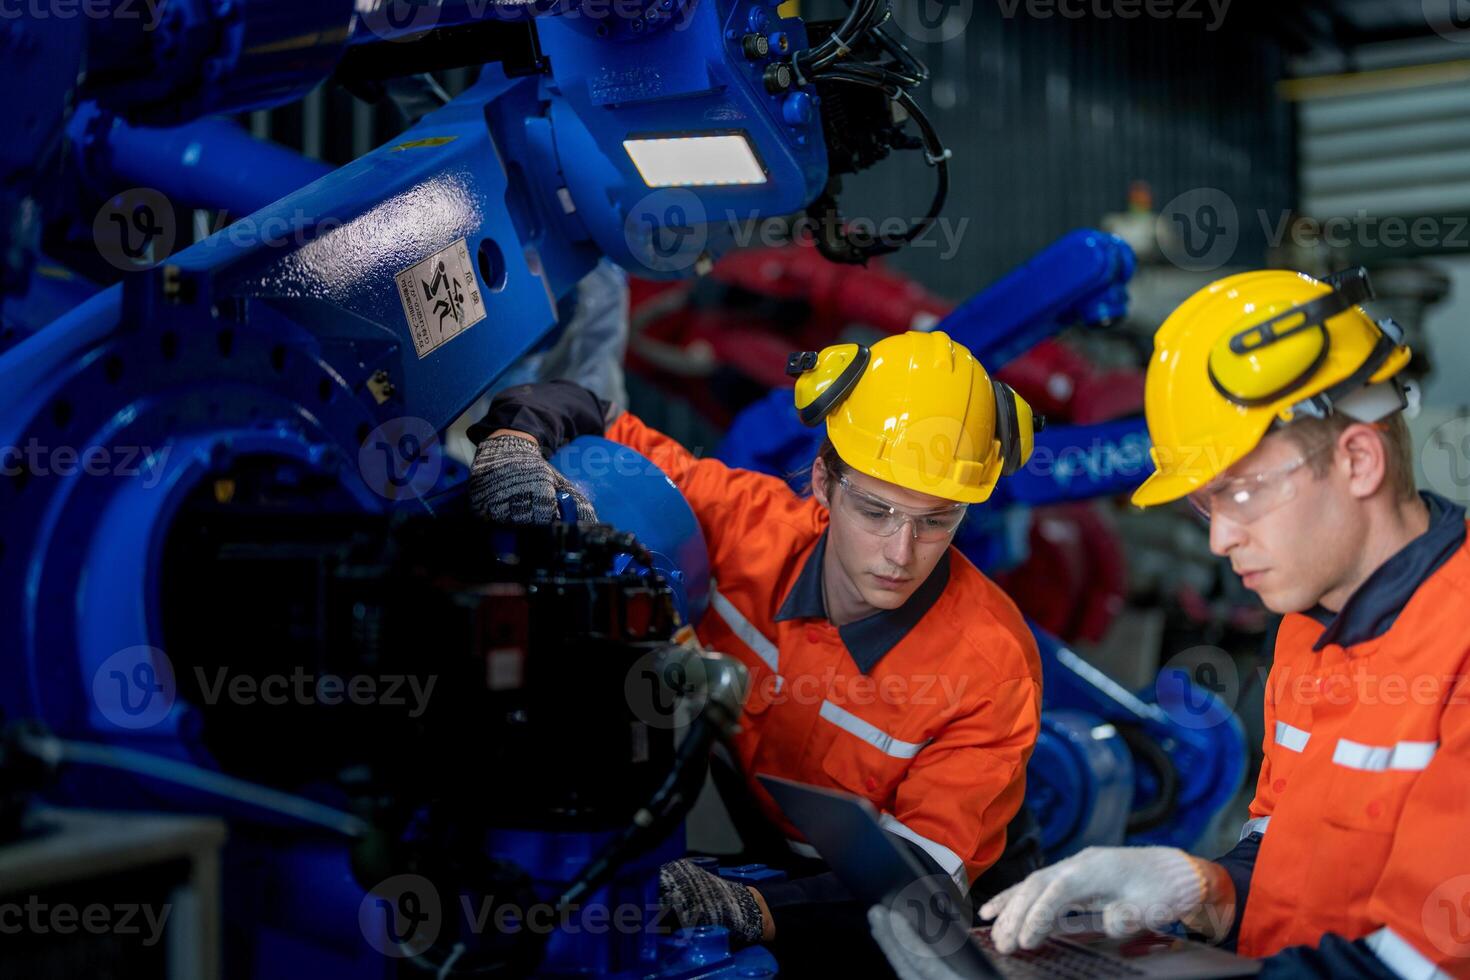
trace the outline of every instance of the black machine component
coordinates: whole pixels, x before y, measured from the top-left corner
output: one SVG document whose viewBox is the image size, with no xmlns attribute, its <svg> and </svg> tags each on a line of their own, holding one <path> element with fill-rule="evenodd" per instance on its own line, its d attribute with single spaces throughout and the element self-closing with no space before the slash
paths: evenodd
<svg viewBox="0 0 1470 980">
<path fill-rule="evenodd" d="M 366 830 L 353 846 L 354 874 L 366 885 L 403 873 L 423 875 L 445 894 L 477 894 L 522 910 L 536 903 L 531 881 L 519 864 L 485 853 L 487 828 L 610 834 L 609 842 L 553 905 L 573 907 L 608 881 L 618 868 L 667 836 L 688 811 L 703 781 L 709 747 L 740 708 L 700 713 L 676 749 L 673 725 L 647 724 L 623 693 L 630 673 L 652 664 L 657 674 L 697 653 L 670 642 L 679 626 L 671 591 L 633 536 L 602 525 L 494 526 L 464 512 L 410 517 L 295 512 L 277 492 L 283 484 L 309 499 L 314 494 L 307 474 L 282 474 L 278 463 L 240 458 L 220 481 L 208 482 L 183 506 L 167 546 L 162 572 L 163 624 L 180 698 L 199 709 L 199 738 L 223 770 L 244 779 L 333 803 L 361 819 Z M 525 976 L 543 956 L 544 935 L 462 930 L 413 958 L 412 965 L 433 974 L 453 958 L 456 974 Z M 272 693 L 261 679 L 279 678 Z"/>
<path fill-rule="evenodd" d="M 640 551 L 632 536 L 601 527 L 494 528 L 469 515 L 410 519 L 292 514 L 250 505 L 252 473 L 243 465 L 234 476 L 231 506 L 218 505 L 208 484 L 178 519 L 165 557 L 162 586 L 164 631 L 182 699 L 199 708 L 203 742 L 226 772 L 278 787 L 328 782 L 350 797 L 375 800 L 390 815 L 394 799 L 408 810 L 429 799 L 479 812 L 492 800 L 498 825 L 573 829 L 620 828 L 662 781 L 675 756 L 671 732 L 644 725 L 619 693 L 635 662 L 666 644 L 678 626 L 671 591 L 660 579 L 634 570 L 613 573 L 614 555 Z M 271 704 L 259 678 L 285 678 L 292 690 Z M 469 770 L 495 774 L 493 779 L 466 779 L 466 753 L 478 760 Z M 319 691 L 327 677 L 340 678 L 345 690 Z"/>
<path fill-rule="evenodd" d="M 949 193 L 948 151 L 928 117 L 910 93 L 929 79 L 928 69 L 904 45 L 883 29 L 892 12 L 887 0 L 854 0 L 850 14 L 840 22 L 818 22 L 807 25 L 812 47 L 792 58 L 796 80 L 813 82 L 820 97 L 831 179 L 823 194 L 806 210 L 820 229 L 815 244 L 829 260 L 862 265 L 874 257 L 895 252 L 924 234 L 940 214 Z M 893 236 L 854 236 L 845 225 L 838 202 L 844 175 L 856 174 L 880 164 L 895 150 L 923 150 L 926 162 L 937 170 L 937 189 L 928 213 L 904 232 Z M 911 120 L 919 131 L 917 138 L 905 131 Z"/>
<path fill-rule="evenodd" d="M 462 67 L 477 67 L 490 62 L 499 62 L 509 78 L 546 73 L 549 65 L 541 50 L 534 22 L 510 22 L 484 20 L 424 32 L 392 43 L 351 47 L 346 51 L 332 78 L 360 97 L 376 102 L 384 93 L 382 82 L 391 79 Z"/>
</svg>

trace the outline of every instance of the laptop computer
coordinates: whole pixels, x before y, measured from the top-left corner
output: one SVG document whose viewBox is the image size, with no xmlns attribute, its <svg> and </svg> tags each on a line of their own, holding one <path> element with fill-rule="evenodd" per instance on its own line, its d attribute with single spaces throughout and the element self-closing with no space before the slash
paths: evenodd
<svg viewBox="0 0 1470 980">
<path fill-rule="evenodd" d="M 948 876 L 930 873 L 878 823 L 876 811 L 867 800 L 842 792 L 808 785 L 777 777 L 758 775 L 759 780 L 790 819 L 854 895 L 870 905 L 882 903 L 901 912 L 926 944 L 923 953 L 941 960 L 960 977 L 1019 977 L 1064 978 L 1117 976 L 1195 980 L 1254 976 L 1261 964 L 1208 945 L 1149 931 L 1126 939 L 1109 939 L 1101 931 L 1095 915 L 1072 916 L 1037 950 L 1002 956 L 990 944 L 988 927 L 975 927 L 967 898 Z"/>
</svg>

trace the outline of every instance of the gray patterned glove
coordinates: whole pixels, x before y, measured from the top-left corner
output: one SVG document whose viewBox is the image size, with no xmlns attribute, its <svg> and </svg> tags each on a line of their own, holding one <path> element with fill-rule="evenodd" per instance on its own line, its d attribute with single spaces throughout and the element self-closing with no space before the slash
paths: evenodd
<svg viewBox="0 0 1470 980">
<path fill-rule="evenodd" d="M 479 445 L 471 470 L 470 485 L 470 501 L 474 510 L 491 521 L 508 524 L 550 524 L 559 517 L 557 495 L 561 492 L 569 492 L 575 500 L 579 522 L 597 522 L 597 515 L 590 501 L 543 458 L 539 449 L 532 441 L 515 436 L 503 435 L 487 439 Z"/>
<path fill-rule="evenodd" d="M 726 927 L 739 942 L 749 944 L 759 942 L 763 932 L 762 911 L 747 886 L 727 881 L 702 869 L 685 859 L 662 865 L 659 874 L 660 898 L 663 904 L 672 909 L 684 928 L 711 925 Z"/>
</svg>

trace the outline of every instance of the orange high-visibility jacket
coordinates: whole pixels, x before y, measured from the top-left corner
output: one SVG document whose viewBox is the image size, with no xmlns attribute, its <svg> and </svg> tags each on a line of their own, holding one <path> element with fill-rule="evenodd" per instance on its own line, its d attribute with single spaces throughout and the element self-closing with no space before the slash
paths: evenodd
<svg viewBox="0 0 1470 980">
<path fill-rule="evenodd" d="M 801 595 L 820 583 L 820 560 L 797 589 L 808 562 L 825 543 L 828 512 L 813 499 L 798 497 L 778 478 L 730 468 L 715 459 L 700 459 L 626 412 L 608 428 L 607 437 L 644 453 L 668 475 L 688 499 L 707 541 L 713 582 L 710 607 L 697 632 L 706 646 L 738 658 L 750 670 L 752 683 L 735 748 L 742 771 L 766 815 L 794 841 L 802 840 L 753 776 L 767 774 L 852 792 L 873 802 L 886 829 L 919 846 L 963 887 L 996 861 L 1004 848 L 1006 826 L 1022 804 L 1027 762 L 1038 733 L 1042 676 L 1035 641 L 1011 600 L 954 548 L 904 607 L 837 629 Z"/>
<path fill-rule="evenodd" d="M 1330 643 L 1316 651 L 1324 627 L 1306 614 L 1287 615 L 1281 623 L 1265 699 L 1265 756 L 1247 830 L 1264 831 L 1241 924 L 1239 950 L 1249 956 L 1266 956 L 1292 945 L 1316 945 L 1327 932 L 1364 940 L 1382 962 L 1403 977 L 1470 976 L 1470 676 L 1470 544 L 1462 544 L 1412 595 L 1386 633 L 1348 647 Z"/>
</svg>

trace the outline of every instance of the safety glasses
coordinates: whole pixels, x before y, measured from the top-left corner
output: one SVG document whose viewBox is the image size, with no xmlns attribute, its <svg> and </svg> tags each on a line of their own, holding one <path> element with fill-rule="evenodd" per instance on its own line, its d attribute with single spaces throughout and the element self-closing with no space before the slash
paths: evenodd
<svg viewBox="0 0 1470 980">
<path fill-rule="evenodd" d="M 1249 524 L 1284 505 L 1297 495 L 1297 483 L 1291 477 L 1312 459 L 1335 446 L 1335 442 L 1328 440 L 1290 462 L 1260 473 L 1215 482 L 1187 497 L 1191 507 L 1207 524 L 1215 514 L 1222 514 L 1238 524 Z"/>
<path fill-rule="evenodd" d="M 952 535 L 964 518 L 969 505 L 961 503 L 935 511 L 914 513 L 903 510 L 883 499 L 860 489 L 850 482 L 845 475 L 837 480 L 842 491 L 842 509 L 862 529 L 878 536 L 891 536 L 907 523 L 912 523 L 914 538 L 920 541 L 940 541 Z"/>
</svg>

